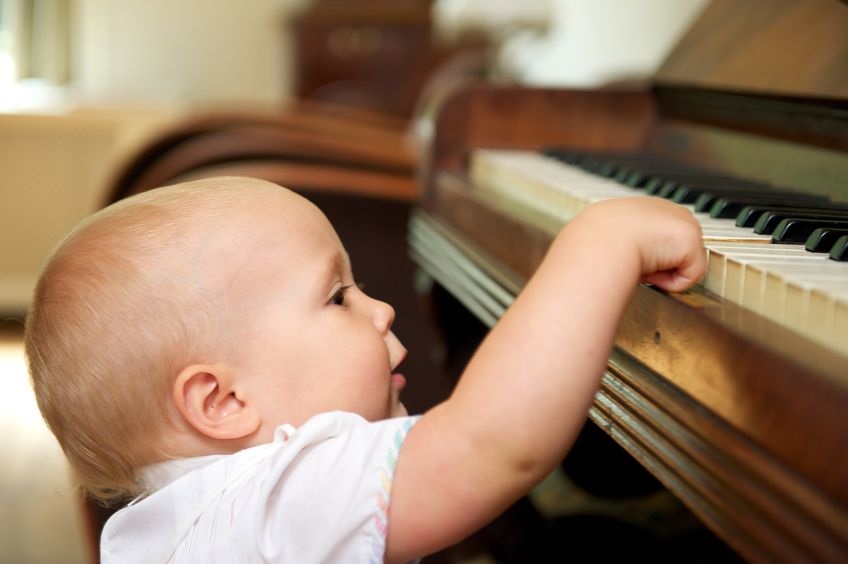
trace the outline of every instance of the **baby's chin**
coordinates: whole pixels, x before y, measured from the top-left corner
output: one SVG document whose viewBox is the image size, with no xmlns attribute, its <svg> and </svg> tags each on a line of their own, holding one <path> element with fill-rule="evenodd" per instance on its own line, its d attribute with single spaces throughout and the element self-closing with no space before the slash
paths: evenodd
<svg viewBox="0 0 848 564">
<path fill-rule="evenodd" d="M 403 403 L 398 401 L 392 409 L 391 413 L 391 417 L 403 417 L 408 415 L 408 412 L 406 408 Z"/>
</svg>

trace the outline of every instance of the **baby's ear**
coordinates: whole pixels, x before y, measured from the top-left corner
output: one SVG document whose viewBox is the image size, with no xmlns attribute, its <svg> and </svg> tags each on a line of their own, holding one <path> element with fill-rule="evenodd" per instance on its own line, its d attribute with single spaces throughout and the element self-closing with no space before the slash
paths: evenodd
<svg viewBox="0 0 848 564">
<path fill-rule="evenodd" d="M 172 392 L 174 401 L 179 412 L 190 425 L 203 434 L 214 439 L 240 439 L 256 432 L 260 425 L 260 419 L 257 412 L 241 398 L 234 385 L 236 378 L 223 364 L 196 364 L 187 367 L 180 372 L 175 381 Z"/>
</svg>

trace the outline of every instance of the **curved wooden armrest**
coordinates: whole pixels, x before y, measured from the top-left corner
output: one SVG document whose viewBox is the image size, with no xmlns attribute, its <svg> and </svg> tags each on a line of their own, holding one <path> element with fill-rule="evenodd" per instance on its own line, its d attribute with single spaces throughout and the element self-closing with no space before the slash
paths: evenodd
<svg viewBox="0 0 848 564">
<path fill-rule="evenodd" d="M 417 159 L 405 136 L 377 129 L 355 129 L 341 121 L 331 126 L 331 122 L 301 116 L 294 118 L 275 115 L 236 113 L 217 113 L 204 116 L 196 116 L 162 134 L 134 155 L 120 167 L 109 184 L 106 203 L 111 203 L 128 195 L 165 184 L 194 170 L 217 164 L 256 159 L 323 164 L 334 167 L 377 171 L 394 175 L 413 176 Z"/>
<path fill-rule="evenodd" d="M 334 104 L 329 102 L 304 99 L 297 99 L 284 105 L 284 113 L 297 115 L 304 118 L 308 121 L 314 120 L 319 123 L 342 120 L 356 129 L 371 129 L 389 132 L 406 132 L 409 123 L 406 119 L 368 109 L 339 104 Z"/>
<path fill-rule="evenodd" d="M 244 176 L 263 179 L 297 191 L 306 191 L 316 193 L 345 193 L 364 197 L 413 203 L 418 196 L 416 179 L 412 176 L 391 174 L 372 171 L 304 163 L 281 162 L 270 160 L 256 160 L 254 161 L 241 161 L 205 167 L 190 172 L 174 180 L 182 182 L 215 176 Z"/>
</svg>

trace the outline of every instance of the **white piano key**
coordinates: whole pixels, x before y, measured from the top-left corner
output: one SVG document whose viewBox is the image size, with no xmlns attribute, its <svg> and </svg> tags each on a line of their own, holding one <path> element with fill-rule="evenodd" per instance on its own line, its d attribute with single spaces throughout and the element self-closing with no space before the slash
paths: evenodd
<svg viewBox="0 0 848 564">
<path fill-rule="evenodd" d="M 833 320 L 832 337 L 830 343 L 834 348 L 844 353 L 848 353 L 848 291 L 836 295 Z"/>
</svg>

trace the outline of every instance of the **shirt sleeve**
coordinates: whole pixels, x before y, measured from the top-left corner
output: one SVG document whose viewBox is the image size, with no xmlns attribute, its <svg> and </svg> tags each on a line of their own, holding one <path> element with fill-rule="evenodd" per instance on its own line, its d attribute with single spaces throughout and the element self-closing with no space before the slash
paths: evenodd
<svg viewBox="0 0 848 564">
<path fill-rule="evenodd" d="M 346 413 L 330 413 L 313 418 L 294 433 L 285 446 L 299 449 L 299 455 L 287 462 L 277 475 L 271 463 L 268 497 L 259 542 L 263 556 L 275 562 L 277 557 L 285 555 L 282 561 L 295 562 L 383 562 L 388 528 L 387 514 L 391 498 L 391 488 L 399 453 L 408 432 L 418 419 L 413 417 L 394 418 L 377 422 L 368 422 L 357 415 Z"/>
</svg>

